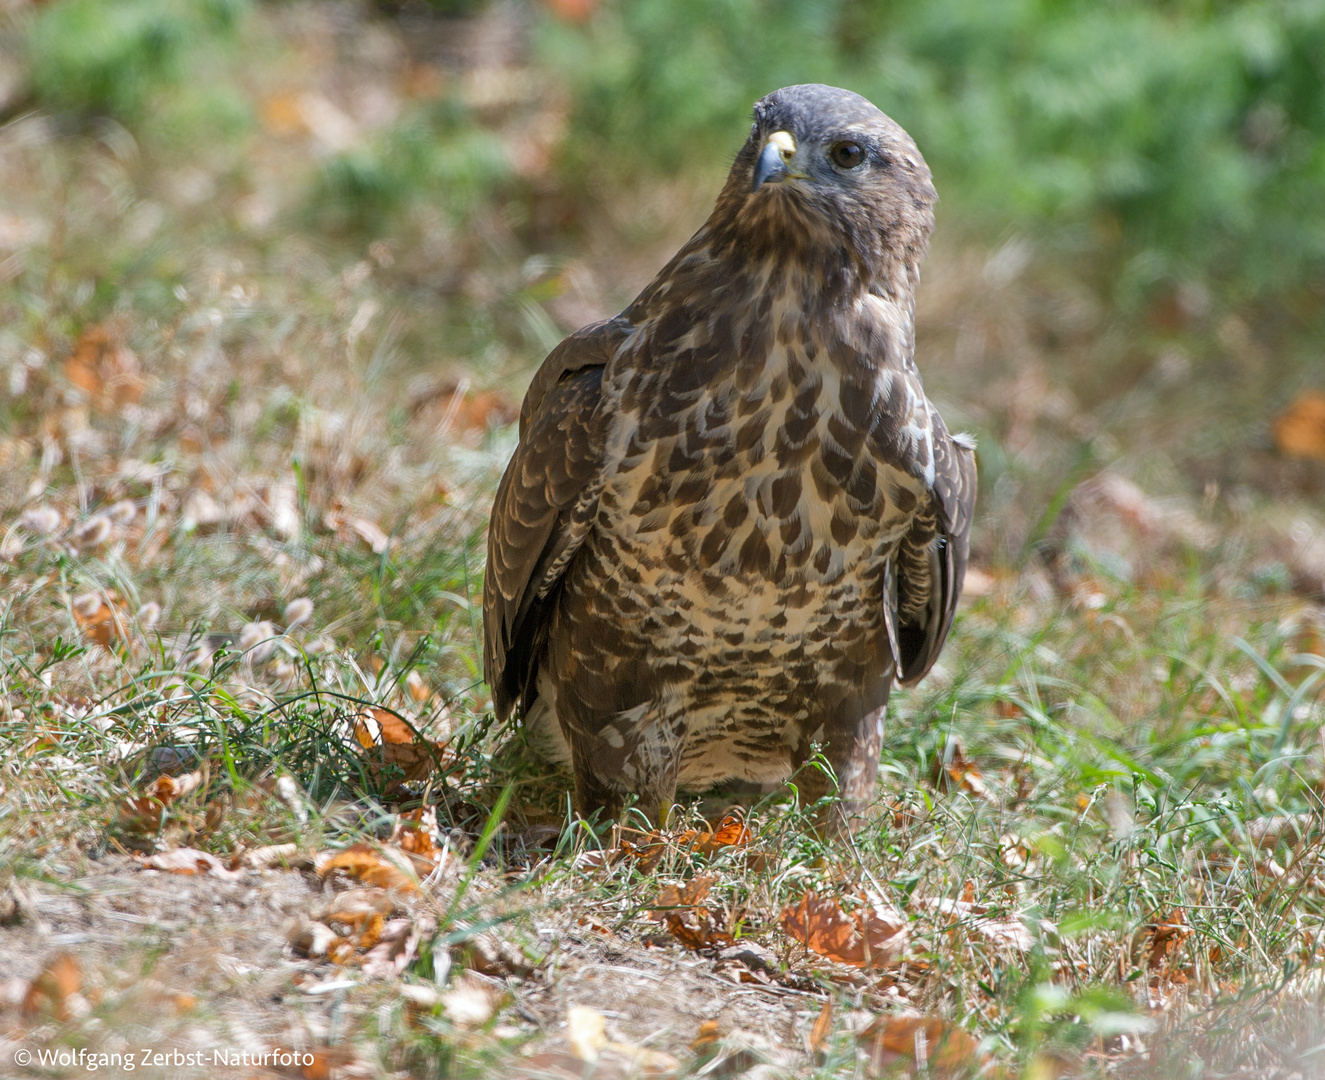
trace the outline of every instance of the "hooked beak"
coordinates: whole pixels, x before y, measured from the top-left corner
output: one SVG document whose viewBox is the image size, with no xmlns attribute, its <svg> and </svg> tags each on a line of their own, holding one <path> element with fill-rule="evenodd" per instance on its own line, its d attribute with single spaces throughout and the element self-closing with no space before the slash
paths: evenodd
<svg viewBox="0 0 1325 1080">
<path fill-rule="evenodd" d="M 791 172 L 790 166 L 797 149 L 795 140 L 789 132 L 777 131 L 769 135 L 758 158 L 754 171 L 752 191 L 757 191 L 764 183 L 778 183 L 790 178 L 798 178 L 804 174 Z"/>
</svg>

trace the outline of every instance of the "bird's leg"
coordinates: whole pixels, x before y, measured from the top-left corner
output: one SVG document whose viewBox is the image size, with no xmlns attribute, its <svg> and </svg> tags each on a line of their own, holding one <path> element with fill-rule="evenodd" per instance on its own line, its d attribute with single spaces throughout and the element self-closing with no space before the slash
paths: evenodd
<svg viewBox="0 0 1325 1080">
<path fill-rule="evenodd" d="M 596 813 L 600 822 L 618 818 L 622 810 L 623 794 L 610 786 L 600 777 L 593 767 L 590 739 L 582 736 L 572 736 L 570 740 L 572 752 L 572 765 L 575 791 L 574 806 L 576 814 L 585 821 L 592 821 Z"/>
<path fill-rule="evenodd" d="M 686 738 L 686 726 L 683 714 L 674 702 L 658 710 L 661 714 L 645 727 L 638 729 L 629 754 L 627 770 L 635 779 L 633 787 L 638 797 L 637 807 L 659 829 L 665 829 L 674 804 Z"/>
<path fill-rule="evenodd" d="M 595 811 L 619 819 L 626 794 L 636 794 L 636 807 L 653 825 L 662 826 L 670 813 L 676 790 L 685 736 L 684 716 L 666 713 L 652 702 L 607 714 L 584 711 L 571 723 L 563 722 L 563 730 L 572 751 L 577 813 L 587 820 Z"/>
<path fill-rule="evenodd" d="M 820 810 L 820 823 L 830 835 L 853 831 L 865 821 L 863 815 L 872 800 L 876 784 L 886 708 L 886 704 L 854 720 L 829 719 L 825 722 L 822 752 L 836 778 L 836 790 L 831 777 L 821 768 L 805 764 L 810 755 L 811 746 L 807 737 L 798 752 L 798 769 L 795 779 L 802 805 L 811 805 L 834 793 L 837 799 Z"/>
<path fill-rule="evenodd" d="M 669 776 L 651 778 L 652 782 L 639 792 L 636 807 L 643 814 L 659 829 L 665 829 L 674 804 L 677 784 L 676 770 L 672 769 Z"/>
</svg>

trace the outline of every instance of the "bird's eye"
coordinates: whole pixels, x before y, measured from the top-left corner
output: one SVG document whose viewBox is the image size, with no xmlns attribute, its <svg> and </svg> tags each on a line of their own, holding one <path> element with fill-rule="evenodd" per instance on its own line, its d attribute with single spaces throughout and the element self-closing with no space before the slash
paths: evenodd
<svg viewBox="0 0 1325 1080">
<path fill-rule="evenodd" d="M 851 142 L 840 142 L 835 144 L 830 148 L 829 155 L 832 162 L 839 167 L 849 169 L 856 167 L 863 161 L 865 155 L 862 147 L 858 144 Z"/>
</svg>

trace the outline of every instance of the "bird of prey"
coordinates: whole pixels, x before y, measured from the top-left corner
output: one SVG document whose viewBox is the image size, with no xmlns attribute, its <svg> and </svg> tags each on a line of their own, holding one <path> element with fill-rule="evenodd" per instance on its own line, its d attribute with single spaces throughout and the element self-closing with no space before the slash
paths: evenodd
<svg viewBox="0 0 1325 1080">
<path fill-rule="evenodd" d="M 500 719 L 518 711 L 546 752 L 572 765 L 577 814 L 618 816 L 628 795 L 656 823 L 665 819 L 678 787 L 698 791 L 729 781 L 770 786 L 791 776 L 819 749 L 832 770 L 802 768 L 795 780 L 803 799 L 837 792 L 840 822 L 853 823 L 873 795 L 889 688 L 914 683 L 930 671 L 947 637 L 964 579 L 976 482 L 973 442 L 950 432 L 925 395 L 913 360 L 915 292 L 937 201 L 929 170 L 910 135 L 865 98 L 827 85 L 781 88 L 755 104 L 753 128 L 707 221 L 621 314 L 570 334 L 542 363 L 522 404 L 518 446 L 498 488 L 490 525 L 484 595 L 486 675 Z"/>
</svg>

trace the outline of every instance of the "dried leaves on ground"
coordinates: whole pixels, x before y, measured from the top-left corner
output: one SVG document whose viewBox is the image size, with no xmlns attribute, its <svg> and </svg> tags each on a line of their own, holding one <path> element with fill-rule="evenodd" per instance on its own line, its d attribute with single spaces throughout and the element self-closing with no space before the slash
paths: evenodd
<svg viewBox="0 0 1325 1080">
<path fill-rule="evenodd" d="M 885 968 L 904 950 L 909 933 L 906 917 L 883 899 L 862 894 L 854 897 L 854 909 L 848 914 L 836 899 L 807 892 L 797 905 L 784 907 L 780 916 L 780 924 L 787 934 L 816 953 L 836 962 L 859 968 Z"/>
</svg>

